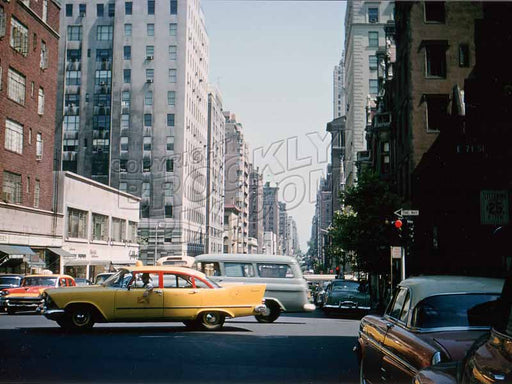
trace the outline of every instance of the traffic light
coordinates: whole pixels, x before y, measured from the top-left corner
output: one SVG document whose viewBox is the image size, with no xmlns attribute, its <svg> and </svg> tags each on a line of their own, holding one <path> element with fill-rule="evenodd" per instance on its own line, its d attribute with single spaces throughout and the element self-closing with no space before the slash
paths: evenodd
<svg viewBox="0 0 512 384">
<path fill-rule="evenodd" d="M 392 222 L 395 227 L 395 228 L 400 229 L 401 229 L 403 224 L 402 220 L 399 219 Z"/>
</svg>

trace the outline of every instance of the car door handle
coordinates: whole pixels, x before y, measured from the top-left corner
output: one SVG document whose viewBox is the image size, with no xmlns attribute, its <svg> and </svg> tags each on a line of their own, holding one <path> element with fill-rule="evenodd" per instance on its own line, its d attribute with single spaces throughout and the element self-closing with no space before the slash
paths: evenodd
<svg viewBox="0 0 512 384">
<path fill-rule="evenodd" d="M 190 291 L 189 294 L 195 294 L 199 292 L 196 291 Z"/>
<path fill-rule="evenodd" d="M 161 290 L 153 290 L 153 292 L 159 295 L 162 295 L 163 293 L 163 291 Z"/>
<path fill-rule="evenodd" d="M 388 330 L 394 327 L 394 324 L 389 322 L 385 324 L 387 325 L 386 326 Z"/>
</svg>

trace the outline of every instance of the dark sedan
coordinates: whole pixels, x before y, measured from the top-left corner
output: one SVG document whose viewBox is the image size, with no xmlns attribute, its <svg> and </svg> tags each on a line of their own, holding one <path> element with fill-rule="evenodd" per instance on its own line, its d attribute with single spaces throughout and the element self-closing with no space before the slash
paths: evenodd
<svg viewBox="0 0 512 384">
<path fill-rule="evenodd" d="M 504 283 L 503 279 L 451 276 L 424 276 L 406 279 L 400 283 L 384 315 L 380 316 L 368 315 L 361 320 L 358 343 L 356 349 L 360 362 L 360 383 L 410 383 L 419 370 L 443 362 L 461 360 L 475 340 L 489 331 L 492 320 L 492 310 L 496 305 Z"/>
<path fill-rule="evenodd" d="M 326 314 L 330 314 L 334 312 L 367 311 L 370 309 L 370 296 L 368 290 L 367 282 L 362 282 L 340 279 L 331 281 L 325 290 L 324 297 L 324 302 L 323 309 Z"/>
<path fill-rule="evenodd" d="M 0 274 L 0 290 L 3 289 L 13 288 L 18 287 L 20 286 L 23 275 L 19 274 Z"/>
</svg>

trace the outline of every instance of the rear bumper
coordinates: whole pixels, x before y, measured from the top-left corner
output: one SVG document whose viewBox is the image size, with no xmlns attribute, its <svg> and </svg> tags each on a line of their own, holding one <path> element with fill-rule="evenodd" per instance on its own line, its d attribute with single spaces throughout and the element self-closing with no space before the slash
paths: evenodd
<svg viewBox="0 0 512 384">
<path fill-rule="evenodd" d="M 346 302 L 341 302 L 337 305 L 330 304 L 326 304 L 322 307 L 325 309 L 332 310 L 330 311 L 337 310 L 363 310 L 367 311 L 371 309 L 371 307 L 369 306 L 359 305 L 358 303 L 345 301 Z"/>
<path fill-rule="evenodd" d="M 311 303 L 306 303 L 308 304 L 304 304 L 303 308 L 305 312 L 311 312 L 315 310 L 316 308 L 316 306 L 315 305 Z"/>
</svg>

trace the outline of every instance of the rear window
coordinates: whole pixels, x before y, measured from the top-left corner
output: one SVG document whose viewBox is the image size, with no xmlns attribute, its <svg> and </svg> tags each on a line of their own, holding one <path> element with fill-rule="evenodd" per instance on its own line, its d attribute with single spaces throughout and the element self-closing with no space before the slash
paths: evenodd
<svg viewBox="0 0 512 384">
<path fill-rule="evenodd" d="M 354 292 L 359 292 L 363 291 L 364 287 L 362 285 L 360 290 L 360 284 L 357 282 L 346 281 L 344 282 L 337 282 L 333 284 L 333 291 L 339 291 Z"/>
<path fill-rule="evenodd" d="M 494 311 L 499 295 L 489 294 L 451 294 L 428 297 L 417 304 L 413 314 L 413 326 L 420 328 L 454 327 L 477 326 L 489 326 L 492 324 Z"/>
<path fill-rule="evenodd" d="M 228 262 L 224 263 L 225 275 L 228 277 L 255 277 L 254 269 L 252 264 L 248 263 L 243 263 Z"/>
<path fill-rule="evenodd" d="M 258 272 L 259 276 L 263 278 L 294 278 L 293 273 L 289 265 L 285 264 L 262 263 L 257 264 Z"/>
</svg>

